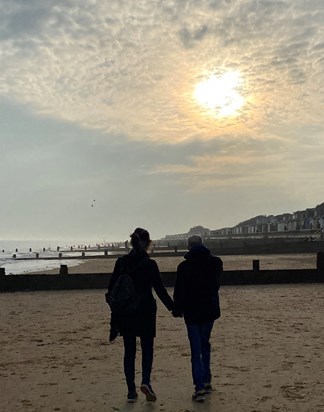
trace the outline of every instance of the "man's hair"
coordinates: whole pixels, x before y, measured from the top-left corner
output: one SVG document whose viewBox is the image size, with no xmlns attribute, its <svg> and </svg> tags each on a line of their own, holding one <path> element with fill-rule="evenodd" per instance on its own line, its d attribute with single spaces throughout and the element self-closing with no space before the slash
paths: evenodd
<svg viewBox="0 0 324 412">
<path fill-rule="evenodd" d="M 193 235 L 189 237 L 187 241 L 187 245 L 189 249 L 195 246 L 198 246 L 203 245 L 203 240 L 201 236 L 199 235 Z"/>
</svg>

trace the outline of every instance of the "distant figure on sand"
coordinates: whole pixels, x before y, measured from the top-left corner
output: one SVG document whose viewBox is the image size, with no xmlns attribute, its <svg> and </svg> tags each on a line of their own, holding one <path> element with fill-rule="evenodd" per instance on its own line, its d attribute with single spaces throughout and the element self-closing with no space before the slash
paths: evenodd
<svg viewBox="0 0 324 412">
<path fill-rule="evenodd" d="M 108 287 L 107 300 L 111 297 L 114 286 L 118 279 L 123 274 L 127 273 L 133 282 L 132 284 L 139 298 L 139 302 L 134 310 L 127 314 L 114 313 L 112 309 L 111 322 L 110 342 L 114 340 L 119 333 L 123 337 L 124 345 L 124 371 L 128 389 L 127 402 L 135 402 L 138 396 L 136 389 L 135 378 L 136 337 L 140 337 L 142 356 L 142 378 L 140 390 L 146 395 L 146 400 L 152 402 L 156 401 L 156 396 L 153 390 L 150 382 L 153 359 L 153 354 L 154 338 L 156 334 L 156 319 L 157 305 L 152 293 L 152 286 L 158 296 L 170 312 L 174 306 L 172 298 L 168 294 L 161 280 L 159 270 L 156 262 L 150 258 L 147 252 L 151 242 L 150 236 L 148 231 L 138 227 L 131 235 L 131 251 L 125 256 L 118 258 Z"/>
<path fill-rule="evenodd" d="M 220 257 L 212 256 L 209 250 L 203 245 L 203 241 L 201 237 L 196 234 L 188 238 L 188 247 L 189 251 L 185 256 L 185 261 L 181 262 L 177 269 L 177 276 L 174 291 L 174 304 L 173 315 L 176 317 L 184 316 L 187 329 L 191 352 L 192 376 L 195 389 L 192 399 L 199 402 L 203 402 L 205 398 L 205 394 L 210 394 L 212 389 L 211 382 L 210 359 L 210 337 L 214 321 L 220 317 L 220 309 L 218 292 L 220 285 L 219 278 L 224 266 Z"/>
</svg>

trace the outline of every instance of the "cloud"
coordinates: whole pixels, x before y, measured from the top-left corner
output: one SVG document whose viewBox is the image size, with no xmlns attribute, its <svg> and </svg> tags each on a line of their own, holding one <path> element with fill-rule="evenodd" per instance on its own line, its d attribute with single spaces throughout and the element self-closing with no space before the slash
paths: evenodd
<svg viewBox="0 0 324 412">
<path fill-rule="evenodd" d="M 180 177 L 180 182 L 186 186 L 188 190 L 198 191 L 230 186 L 231 188 L 244 186 L 273 185 L 283 184 L 282 172 L 287 169 L 287 164 L 282 164 L 282 155 L 278 154 L 270 154 L 263 156 L 253 151 L 248 152 L 246 150 L 243 157 L 241 153 L 237 154 L 229 152 L 196 156 L 191 157 L 186 164 L 170 164 L 157 166 L 154 173 L 161 174 L 166 174 Z"/>
<path fill-rule="evenodd" d="M 124 1 L 97 2 L 93 1 L 63 1 L 27 2 L 17 1 L 1 1 L 4 11 L 0 19 L 0 61 L 2 69 L 0 76 L 0 94 L 32 106 L 36 112 L 73 122 L 84 127 L 102 130 L 107 133 L 120 133 L 128 135 L 131 139 L 150 140 L 162 143 L 176 143 L 194 139 L 212 139 L 240 134 L 255 137 L 260 136 L 272 122 L 321 123 L 322 119 L 317 109 L 324 100 L 319 88 L 324 79 L 321 55 L 321 26 L 324 10 L 323 2 L 312 2 L 313 8 L 306 7 L 304 1 L 225 1 L 221 2 L 201 1 L 173 1 L 157 3 L 146 1 L 131 3 Z M 220 73 L 233 68 L 240 68 L 244 82 L 241 92 L 247 101 L 238 118 L 219 121 L 207 114 L 194 100 L 193 91 L 196 83 L 210 73 Z"/>
<path fill-rule="evenodd" d="M 179 36 L 183 45 L 185 48 L 189 48 L 194 47 L 194 46 L 196 42 L 200 42 L 206 36 L 208 32 L 208 28 L 205 24 L 201 26 L 193 29 L 187 27 L 183 27 L 179 32 Z"/>
</svg>

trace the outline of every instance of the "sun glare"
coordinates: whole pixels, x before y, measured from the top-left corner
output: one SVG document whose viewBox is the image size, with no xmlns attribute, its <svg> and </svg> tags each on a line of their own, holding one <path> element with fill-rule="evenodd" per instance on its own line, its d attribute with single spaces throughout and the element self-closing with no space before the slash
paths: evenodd
<svg viewBox="0 0 324 412">
<path fill-rule="evenodd" d="M 220 76 L 212 75 L 207 79 L 198 84 L 195 89 L 195 97 L 198 103 L 204 107 L 210 110 L 219 117 L 223 117 L 232 116 L 238 114 L 239 109 L 243 106 L 244 100 L 237 90 L 242 81 L 239 72 L 235 71 L 231 72 L 227 72 Z"/>
</svg>

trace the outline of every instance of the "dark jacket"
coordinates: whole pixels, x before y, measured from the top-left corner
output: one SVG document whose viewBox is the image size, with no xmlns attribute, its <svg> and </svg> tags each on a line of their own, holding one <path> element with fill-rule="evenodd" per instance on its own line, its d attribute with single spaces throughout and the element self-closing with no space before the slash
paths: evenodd
<svg viewBox="0 0 324 412">
<path fill-rule="evenodd" d="M 131 335 L 147 337 L 155 337 L 156 333 L 156 313 L 157 309 L 156 302 L 152 293 L 152 286 L 156 293 L 168 310 L 172 310 L 174 305 L 172 298 L 168 294 L 161 280 L 159 270 L 157 264 L 154 260 L 150 259 L 148 253 L 139 253 L 132 249 L 129 254 L 117 259 L 113 273 L 108 288 L 108 297 L 112 289 L 123 268 L 127 267 L 127 273 L 132 277 L 136 290 L 142 297 L 140 310 L 134 314 L 126 316 L 118 316 L 112 312 L 111 321 L 111 329 L 110 340 L 114 339 L 118 333 L 122 336 L 127 335 Z"/>
<path fill-rule="evenodd" d="M 183 314 L 186 324 L 194 324 L 212 321 L 220 317 L 220 309 L 218 291 L 220 286 L 219 279 L 223 269 L 223 264 L 220 258 L 211 255 L 210 251 L 205 246 L 195 246 L 185 256 L 185 260 L 178 265 L 177 272 L 177 276 L 174 291 L 174 303 L 175 307 L 174 312 L 178 317 Z"/>
</svg>

